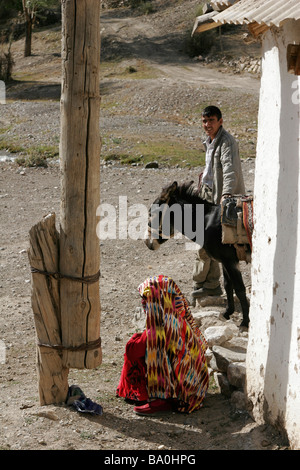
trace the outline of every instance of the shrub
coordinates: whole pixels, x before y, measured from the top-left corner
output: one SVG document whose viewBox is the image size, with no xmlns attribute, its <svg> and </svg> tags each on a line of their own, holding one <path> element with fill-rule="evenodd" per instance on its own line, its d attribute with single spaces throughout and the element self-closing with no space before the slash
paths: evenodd
<svg viewBox="0 0 300 470">
<path fill-rule="evenodd" d="M 198 33 L 191 37 L 190 32 L 185 41 L 185 50 L 187 54 L 191 57 L 193 57 L 204 54 L 208 54 L 215 43 L 217 39 L 217 29 L 210 29 L 212 30 L 205 31 L 201 33 Z"/>
</svg>

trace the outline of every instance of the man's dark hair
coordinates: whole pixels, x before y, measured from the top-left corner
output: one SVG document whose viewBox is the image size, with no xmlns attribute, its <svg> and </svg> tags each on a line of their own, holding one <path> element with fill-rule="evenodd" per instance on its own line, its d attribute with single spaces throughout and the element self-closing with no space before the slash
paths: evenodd
<svg viewBox="0 0 300 470">
<path fill-rule="evenodd" d="M 219 108 L 215 106 L 209 106 L 205 108 L 202 113 L 202 116 L 213 117 L 211 116 L 216 116 L 219 121 L 222 117 L 222 114 Z"/>
</svg>

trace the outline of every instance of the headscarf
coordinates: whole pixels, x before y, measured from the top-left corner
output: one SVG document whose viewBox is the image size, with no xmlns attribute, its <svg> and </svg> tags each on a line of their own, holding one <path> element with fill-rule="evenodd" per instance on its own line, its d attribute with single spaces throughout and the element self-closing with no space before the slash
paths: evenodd
<svg viewBox="0 0 300 470">
<path fill-rule="evenodd" d="M 171 278 L 162 275 L 146 279 L 139 287 L 139 292 L 142 297 L 142 302 L 146 316 L 147 345 L 146 352 L 147 378 L 148 394 L 150 398 L 175 399 L 179 402 L 178 411 L 189 412 L 200 408 L 208 387 L 209 380 L 207 364 L 205 354 L 207 343 L 202 333 L 196 324 L 186 300 L 177 285 Z"/>
</svg>

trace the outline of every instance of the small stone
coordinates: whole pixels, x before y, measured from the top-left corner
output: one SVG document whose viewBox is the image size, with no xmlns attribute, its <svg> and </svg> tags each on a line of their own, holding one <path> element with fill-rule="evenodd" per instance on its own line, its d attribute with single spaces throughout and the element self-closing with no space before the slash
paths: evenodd
<svg viewBox="0 0 300 470">
<path fill-rule="evenodd" d="M 145 168 L 150 169 L 154 168 L 158 168 L 159 166 L 157 161 L 153 161 L 155 162 L 150 162 L 145 165 Z"/>
<path fill-rule="evenodd" d="M 55 412 L 48 410 L 50 411 L 40 411 L 36 413 L 37 416 L 46 418 L 54 421 L 58 421 L 59 419 L 59 418 Z"/>
<path fill-rule="evenodd" d="M 45 446 L 47 445 L 46 441 L 42 440 L 37 442 L 40 443 L 38 444 Z"/>
</svg>

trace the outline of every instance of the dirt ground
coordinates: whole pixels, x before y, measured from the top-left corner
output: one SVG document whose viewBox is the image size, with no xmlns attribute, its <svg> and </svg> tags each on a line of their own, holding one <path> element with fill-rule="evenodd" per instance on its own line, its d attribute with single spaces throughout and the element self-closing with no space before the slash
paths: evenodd
<svg viewBox="0 0 300 470">
<path fill-rule="evenodd" d="M 1 262 L 0 281 L 1 308 L 0 331 L 2 350 L 0 374 L 1 387 L 0 418 L 0 450 L 55 450 L 150 451 L 194 453 L 200 450 L 273 450 L 282 448 L 281 436 L 269 426 L 256 424 L 247 413 L 235 411 L 229 400 L 220 394 L 212 384 L 202 409 L 190 415 L 171 413 L 156 417 L 137 417 L 130 406 L 114 396 L 122 367 L 125 344 L 136 329 L 134 318 L 139 302 L 137 286 L 151 275 L 165 274 L 172 277 L 188 297 L 192 287 L 191 278 L 194 252 L 186 250 L 185 240 L 171 240 L 156 252 L 150 252 L 141 240 L 120 239 L 100 241 L 101 251 L 101 334 L 103 349 L 103 364 L 95 370 L 69 370 L 69 385 L 78 384 L 89 398 L 103 406 L 104 414 L 98 417 L 81 414 L 66 405 L 41 407 L 39 403 L 36 367 L 36 337 L 30 297 L 31 291 L 30 269 L 27 256 L 29 229 L 50 212 L 55 212 L 59 222 L 60 186 L 59 161 L 50 162 L 47 168 L 24 168 L 11 161 L 0 161 L 0 188 L 1 221 L 0 258 Z M 172 18 L 165 13 L 145 17 L 129 16 L 126 10 L 103 11 L 101 23 L 103 42 L 107 46 L 114 40 L 122 43 L 124 59 L 119 64 L 122 69 L 130 62 L 141 59 L 155 70 L 155 77 L 142 80 L 104 75 L 101 86 L 104 90 L 100 123 L 101 133 L 110 136 L 110 143 L 115 139 L 128 150 L 127 138 L 138 139 L 151 133 L 154 139 L 164 134 L 185 145 L 200 146 L 201 134 L 199 122 L 184 115 L 185 110 L 205 101 L 218 99 L 221 103 L 241 102 L 241 113 L 257 110 L 259 85 L 257 77 L 227 73 L 195 62 L 180 53 L 172 34 L 167 42 L 167 27 L 176 32 L 176 18 L 183 18 L 183 7 L 180 3 Z M 26 145 L 56 142 L 59 137 L 59 100 L 60 60 L 57 54 L 57 45 L 45 32 L 44 37 L 36 36 L 32 57 L 23 59 L 21 40 L 12 45 L 16 61 L 15 72 L 19 76 L 28 74 L 28 79 L 16 82 L 8 89 L 6 105 L 1 106 L 0 125 L 6 138 L 14 138 Z M 127 196 L 128 206 L 139 203 L 149 206 L 164 184 L 174 181 L 196 180 L 201 168 L 190 168 L 184 164 L 174 167 L 160 165 L 158 169 L 147 169 L 142 165 L 121 165 L 116 162 L 101 160 L 101 203 L 113 204 L 118 212 L 120 196 Z M 242 161 L 247 190 L 253 191 L 255 159 L 248 158 Z M 252 140 L 255 149 L 255 123 L 241 123 L 241 139 Z M 246 286 L 251 288 L 250 266 L 242 265 Z M 104 105 L 112 100 L 119 103 L 117 110 Z M 187 2 L 190 15 L 197 2 Z M 10 154 L 0 151 L 2 160 Z M 38 80 L 29 75 L 34 70 Z"/>
</svg>

